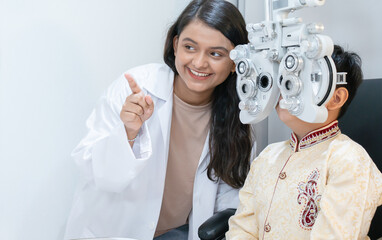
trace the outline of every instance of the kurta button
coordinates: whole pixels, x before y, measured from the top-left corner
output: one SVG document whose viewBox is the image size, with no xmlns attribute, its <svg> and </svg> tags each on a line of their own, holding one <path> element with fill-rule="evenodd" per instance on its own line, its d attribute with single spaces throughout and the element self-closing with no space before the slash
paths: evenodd
<svg viewBox="0 0 382 240">
<path fill-rule="evenodd" d="M 286 178 L 286 173 L 285 172 L 281 172 L 279 175 L 279 178 L 283 180 L 284 179 Z"/>
<path fill-rule="evenodd" d="M 270 227 L 269 223 L 265 225 L 264 230 L 266 232 L 270 232 L 271 230 L 271 225 Z"/>
</svg>

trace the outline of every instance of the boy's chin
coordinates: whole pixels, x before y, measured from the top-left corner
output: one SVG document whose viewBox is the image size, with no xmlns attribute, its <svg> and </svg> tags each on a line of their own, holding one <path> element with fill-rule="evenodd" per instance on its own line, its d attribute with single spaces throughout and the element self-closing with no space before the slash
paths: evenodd
<svg viewBox="0 0 382 240">
<path fill-rule="evenodd" d="M 298 119 L 297 118 L 297 117 L 291 114 L 287 109 L 283 109 L 278 106 L 277 105 L 276 111 L 278 116 L 280 120 L 286 124 L 286 123 L 290 121 Z"/>
</svg>

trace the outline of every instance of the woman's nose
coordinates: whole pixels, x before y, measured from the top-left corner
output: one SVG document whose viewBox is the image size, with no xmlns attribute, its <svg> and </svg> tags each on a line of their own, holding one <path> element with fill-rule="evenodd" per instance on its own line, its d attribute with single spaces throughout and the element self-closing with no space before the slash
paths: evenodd
<svg viewBox="0 0 382 240">
<path fill-rule="evenodd" d="M 195 68 L 200 69 L 207 68 L 208 66 L 208 62 L 207 58 L 204 53 L 199 53 L 195 55 L 193 59 L 192 64 L 193 64 Z"/>
</svg>

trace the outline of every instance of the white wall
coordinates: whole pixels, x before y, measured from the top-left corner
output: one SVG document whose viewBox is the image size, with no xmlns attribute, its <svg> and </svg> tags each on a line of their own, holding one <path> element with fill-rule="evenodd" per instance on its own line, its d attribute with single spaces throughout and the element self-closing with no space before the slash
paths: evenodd
<svg viewBox="0 0 382 240">
<path fill-rule="evenodd" d="M 65 0 L 0 0 L 0 204 L 0 238 L 12 240 L 58 240 L 63 238 L 63 230 L 79 175 L 76 167 L 70 156 L 71 151 L 85 133 L 85 121 L 96 101 L 106 86 L 128 68 L 145 63 L 162 61 L 163 44 L 167 27 L 189 0 Z"/>
<path fill-rule="evenodd" d="M 382 16 L 381 12 L 382 8 L 382 1 L 378 0 L 326 0 L 325 5 L 321 7 L 301 9 L 290 15 L 292 17 L 302 17 L 304 23 L 316 22 L 320 22 L 324 24 L 325 28 L 324 34 L 330 36 L 333 40 L 335 44 L 339 44 L 345 47 L 345 49 L 357 52 L 361 57 L 363 61 L 363 69 L 365 79 L 382 78 L 382 69 L 379 64 L 382 52 Z M 270 143 L 287 139 L 290 135 L 290 131 L 278 118 L 274 111 L 268 119 L 268 142 Z M 247 23 L 256 23 L 265 20 L 264 4 L 265 0 L 245 0 L 245 16 Z"/>
</svg>

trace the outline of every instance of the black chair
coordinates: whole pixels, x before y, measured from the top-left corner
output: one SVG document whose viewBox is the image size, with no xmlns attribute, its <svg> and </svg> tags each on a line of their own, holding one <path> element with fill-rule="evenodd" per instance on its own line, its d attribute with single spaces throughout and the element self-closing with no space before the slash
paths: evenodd
<svg viewBox="0 0 382 240">
<path fill-rule="evenodd" d="M 359 88 L 357 93 L 345 115 L 339 120 L 340 128 L 342 132 L 364 147 L 381 172 L 382 170 L 382 141 L 380 140 L 382 136 L 382 79 L 365 80 Z M 228 231 L 228 218 L 234 214 L 235 209 L 228 209 L 216 214 L 199 227 L 199 231 L 198 233 L 201 240 L 218 240 L 223 239 L 226 231 Z M 368 234 L 371 240 L 376 240 L 382 237 L 382 205 L 377 210 L 371 224 L 370 229 Z"/>
<path fill-rule="evenodd" d="M 225 234 L 228 230 L 228 219 L 235 213 L 236 209 L 227 209 L 217 213 L 201 225 L 198 230 L 198 235 L 201 240 L 220 240 L 224 238 Z"/>
</svg>

